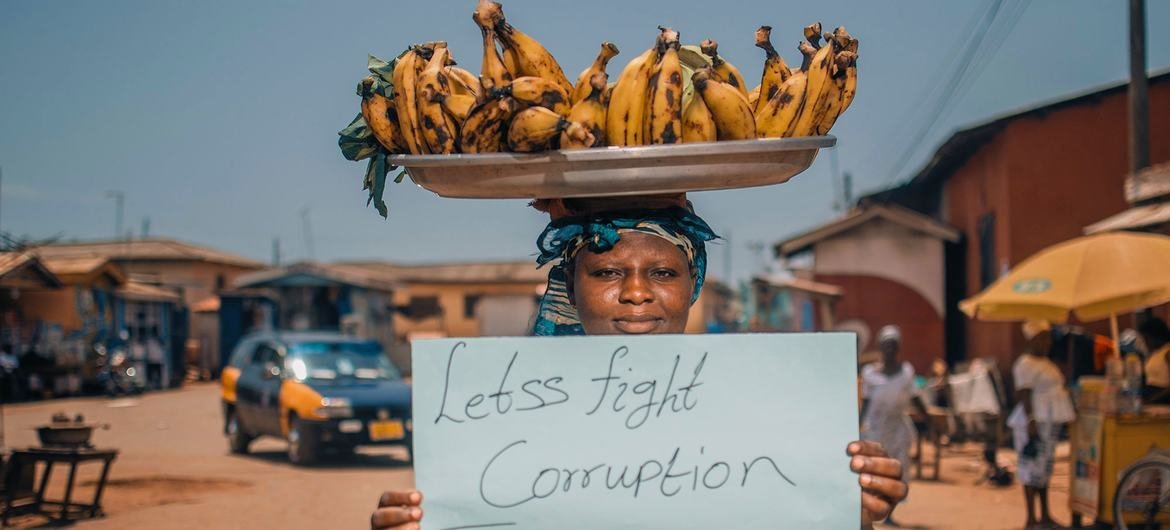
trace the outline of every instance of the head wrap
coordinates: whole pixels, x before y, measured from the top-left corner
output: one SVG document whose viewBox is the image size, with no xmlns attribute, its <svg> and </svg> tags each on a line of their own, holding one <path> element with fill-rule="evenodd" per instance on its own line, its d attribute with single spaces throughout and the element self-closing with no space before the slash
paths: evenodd
<svg viewBox="0 0 1170 530">
<path fill-rule="evenodd" d="M 694 285 L 692 302 L 697 299 L 704 281 L 706 266 L 705 242 L 717 238 L 712 229 L 688 208 L 673 207 L 664 209 L 603 212 L 585 216 L 569 217 L 555 220 L 548 225 L 536 241 L 540 254 L 537 259 L 538 267 L 560 259 L 549 271 L 547 290 L 541 300 L 533 332 L 537 335 L 584 335 L 576 309 L 570 302 L 568 286 L 569 271 L 577 254 L 585 247 L 594 252 L 602 252 L 612 249 L 620 239 L 621 234 L 635 231 L 660 237 L 675 244 L 686 256 L 691 266 Z"/>
<path fill-rule="evenodd" d="M 899 327 L 891 324 L 892 325 L 886 325 L 881 328 L 878 333 L 878 345 L 888 341 L 892 341 L 901 344 L 902 340 L 902 334 Z"/>
<path fill-rule="evenodd" d="M 1046 320 L 1026 320 L 1021 327 L 1021 331 L 1026 340 L 1030 340 L 1041 333 L 1050 331 L 1051 327 L 1050 323 Z"/>
</svg>

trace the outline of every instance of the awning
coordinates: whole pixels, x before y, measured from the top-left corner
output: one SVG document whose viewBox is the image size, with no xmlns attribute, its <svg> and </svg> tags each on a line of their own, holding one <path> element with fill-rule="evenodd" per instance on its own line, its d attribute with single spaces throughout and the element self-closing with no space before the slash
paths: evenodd
<svg viewBox="0 0 1170 530">
<path fill-rule="evenodd" d="M 1093 234 L 1112 231 L 1145 229 L 1170 222 L 1170 201 L 1134 207 L 1083 228 L 1086 234 Z"/>
</svg>

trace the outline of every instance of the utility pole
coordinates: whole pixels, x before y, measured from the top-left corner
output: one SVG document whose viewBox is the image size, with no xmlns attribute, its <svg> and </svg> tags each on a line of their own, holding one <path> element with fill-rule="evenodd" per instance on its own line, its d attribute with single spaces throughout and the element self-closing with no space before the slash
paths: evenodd
<svg viewBox="0 0 1170 530">
<path fill-rule="evenodd" d="M 281 262 L 280 240 L 277 236 L 272 239 L 272 250 L 271 265 L 274 267 L 279 267 Z"/>
<path fill-rule="evenodd" d="M 124 193 L 121 191 L 109 191 L 105 194 L 107 198 L 113 198 L 115 201 L 116 212 L 115 227 L 115 240 L 119 239 L 123 237 L 123 232 L 122 227 L 123 223 Z"/>
<path fill-rule="evenodd" d="M 1128 94 L 1128 104 L 1130 128 L 1129 144 L 1130 172 L 1134 174 L 1149 166 L 1148 88 L 1146 62 L 1146 43 L 1145 0 L 1129 0 L 1129 40 L 1130 80 Z"/>
<path fill-rule="evenodd" d="M 150 218 L 148 217 L 143 218 L 141 231 L 140 238 L 145 239 L 149 238 L 150 222 Z"/>
</svg>

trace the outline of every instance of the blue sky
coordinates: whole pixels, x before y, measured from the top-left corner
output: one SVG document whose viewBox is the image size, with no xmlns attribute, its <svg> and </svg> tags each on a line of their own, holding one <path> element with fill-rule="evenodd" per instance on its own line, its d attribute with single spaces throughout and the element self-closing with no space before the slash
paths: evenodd
<svg viewBox="0 0 1170 530">
<path fill-rule="evenodd" d="M 3 168 L 0 229 L 31 237 L 108 238 L 114 234 L 114 205 L 106 191 L 125 192 L 125 227 L 139 234 L 143 219 L 150 219 L 150 234 L 183 238 L 267 261 L 274 236 L 280 238 L 285 259 L 307 258 L 299 210 L 308 207 L 316 259 L 374 258 L 408 262 L 528 259 L 545 220 L 521 201 L 444 200 L 407 182 L 387 188 L 391 212 L 388 222 L 367 207 L 360 187 L 364 165 L 340 158 L 335 135 L 358 111 L 353 86 L 363 76 L 367 52 L 390 58 L 412 42 L 446 39 L 458 61 L 478 72 L 481 36 L 469 17 L 475 2 L 143 1 L 106 0 L 101 2 L 6 0 L 0 4 L 0 164 Z M 592 60 L 602 39 L 616 42 L 623 51 L 611 65 L 611 74 L 652 43 L 659 24 L 678 28 L 686 44 L 715 37 L 722 53 L 752 79 L 758 75 L 763 53 L 753 47 L 753 30 L 763 23 L 774 26 L 773 41 L 791 63 L 802 25 L 820 19 L 828 28 L 843 25 L 861 39 L 858 98 L 834 128 L 839 168 L 852 174 L 859 193 L 909 178 L 952 130 L 1011 110 L 1127 78 L 1126 2 L 1036 0 L 1028 4 L 1015 28 L 967 91 L 945 110 L 902 172 L 891 172 L 921 116 L 927 91 L 948 74 L 957 41 L 986 1 L 819 2 L 597 1 L 512 1 L 504 3 L 510 22 L 545 43 L 572 76 Z M 691 194 L 699 213 L 731 240 L 711 249 L 713 275 L 724 276 L 730 247 L 732 276 L 743 279 L 761 265 L 749 244 L 770 243 L 834 217 L 830 155 L 824 152 L 811 169 L 787 184 L 765 188 Z M 1170 68 L 1170 32 L 1170 2 L 1152 1 L 1147 8 L 1150 70 Z M 1023 3 L 1005 0 L 1004 11 Z"/>
</svg>

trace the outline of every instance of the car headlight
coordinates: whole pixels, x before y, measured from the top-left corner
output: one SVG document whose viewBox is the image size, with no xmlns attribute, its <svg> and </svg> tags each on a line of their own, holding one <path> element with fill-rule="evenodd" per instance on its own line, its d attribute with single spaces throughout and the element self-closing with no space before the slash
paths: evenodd
<svg viewBox="0 0 1170 530">
<path fill-rule="evenodd" d="M 317 416 L 327 418 L 347 418 L 353 416 L 353 409 L 350 401 L 345 398 L 322 398 L 320 406 L 314 412 Z"/>
</svg>

